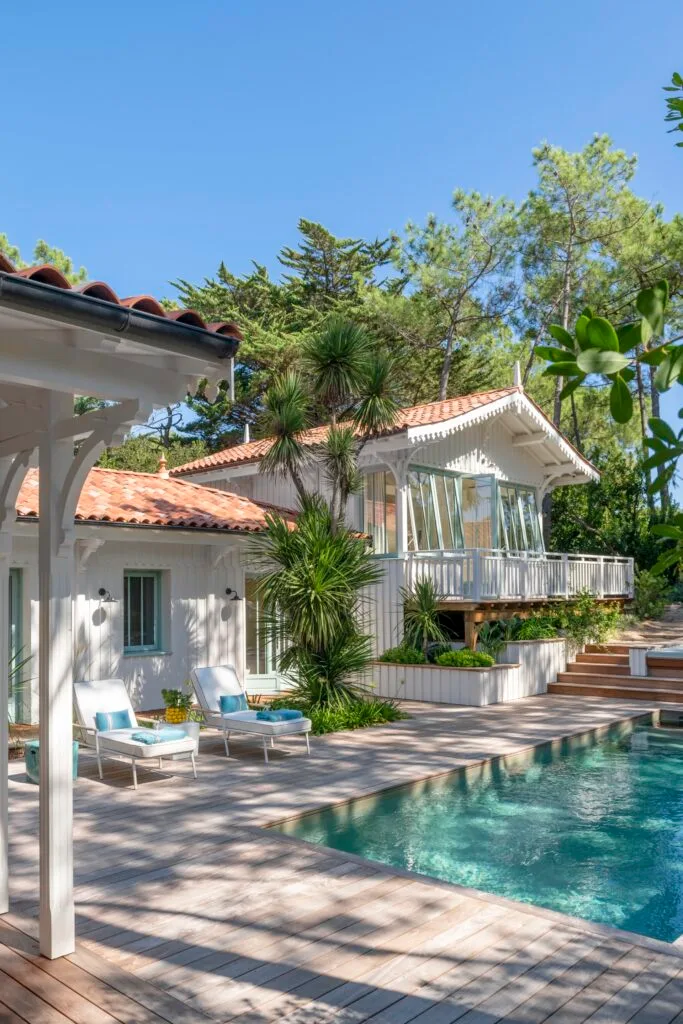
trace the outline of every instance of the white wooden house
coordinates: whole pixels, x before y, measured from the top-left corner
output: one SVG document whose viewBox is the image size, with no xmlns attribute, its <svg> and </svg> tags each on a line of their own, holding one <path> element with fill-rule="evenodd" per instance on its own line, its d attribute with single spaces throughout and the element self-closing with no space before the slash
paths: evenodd
<svg viewBox="0 0 683 1024">
<path fill-rule="evenodd" d="M 365 488 L 350 508 L 349 523 L 368 534 L 385 569 L 384 580 L 373 592 L 368 614 L 378 653 L 399 641 L 403 630 L 399 589 L 426 575 L 434 580 L 445 610 L 461 616 L 466 640 L 473 643 L 479 622 L 529 608 L 542 602 L 570 598 L 586 588 L 601 598 L 625 598 L 633 592 L 633 560 L 585 554 L 548 553 L 544 549 L 540 512 L 543 497 L 556 486 L 585 483 L 600 479 L 596 468 L 563 436 L 519 384 L 506 388 L 403 409 L 393 430 L 367 443 L 360 454 Z M 259 461 L 272 442 L 264 438 L 238 445 L 174 470 L 171 475 L 255 499 L 293 508 L 297 500 L 292 484 L 261 472 Z M 245 657 L 248 671 L 261 675 L 274 669 L 266 651 L 255 657 L 253 643 Z M 324 491 L 326 484 L 313 462 L 306 482 L 309 488 Z M 324 427 L 308 431 L 306 440 L 313 448 L 324 436 Z"/>
</svg>

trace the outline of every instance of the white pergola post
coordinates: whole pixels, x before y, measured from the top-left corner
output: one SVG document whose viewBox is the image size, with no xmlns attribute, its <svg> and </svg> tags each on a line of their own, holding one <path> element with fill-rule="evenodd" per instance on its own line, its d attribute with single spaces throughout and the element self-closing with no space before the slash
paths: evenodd
<svg viewBox="0 0 683 1024">
<path fill-rule="evenodd" d="M 72 438 L 54 439 L 55 427 L 60 420 L 71 420 L 73 413 L 73 396 L 51 392 L 47 399 L 47 428 L 39 447 L 39 676 L 40 750 L 40 951 L 45 957 L 54 958 L 73 952 L 75 945 L 73 888 L 72 799 L 72 697 L 73 649 L 72 626 L 73 524 L 64 524 L 62 517 L 64 487 L 73 462 L 74 443 Z"/>
</svg>

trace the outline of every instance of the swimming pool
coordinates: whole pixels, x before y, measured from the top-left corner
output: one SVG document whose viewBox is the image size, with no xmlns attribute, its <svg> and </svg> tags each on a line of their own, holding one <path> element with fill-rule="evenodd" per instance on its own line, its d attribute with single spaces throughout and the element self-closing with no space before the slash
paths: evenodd
<svg viewBox="0 0 683 1024">
<path fill-rule="evenodd" d="M 500 759 L 421 783 L 408 785 L 283 822 L 273 827 L 296 837 L 437 878 L 671 942 L 683 932 L 683 730 L 654 728 L 650 716 L 635 723 L 537 748 L 513 759 Z"/>
</svg>

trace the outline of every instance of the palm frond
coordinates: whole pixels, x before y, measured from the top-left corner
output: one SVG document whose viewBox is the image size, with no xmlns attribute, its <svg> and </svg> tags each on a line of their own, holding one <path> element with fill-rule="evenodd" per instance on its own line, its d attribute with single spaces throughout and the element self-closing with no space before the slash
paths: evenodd
<svg viewBox="0 0 683 1024">
<path fill-rule="evenodd" d="M 391 357 L 383 353 L 375 353 L 367 364 L 365 384 L 360 395 L 360 399 L 352 421 L 364 436 L 371 436 L 390 429 L 396 422 L 400 409 L 394 384 L 394 362 Z"/>
<path fill-rule="evenodd" d="M 302 351 L 304 365 L 312 377 L 313 391 L 327 409 L 334 413 L 354 399 L 364 387 L 371 344 L 369 336 L 362 327 L 339 317 L 329 319 L 322 333 L 309 339 Z"/>
</svg>

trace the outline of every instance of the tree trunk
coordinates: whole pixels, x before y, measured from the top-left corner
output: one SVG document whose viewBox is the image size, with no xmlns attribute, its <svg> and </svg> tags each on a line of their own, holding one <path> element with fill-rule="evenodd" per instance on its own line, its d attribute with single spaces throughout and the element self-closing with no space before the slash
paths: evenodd
<svg viewBox="0 0 683 1024">
<path fill-rule="evenodd" d="M 653 418 L 661 418 L 660 400 L 660 396 L 654 382 L 654 378 L 656 369 L 653 365 L 649 367 L 651 405 Z M 661 509 L 664 514 L 668 513 L 670 506 L 670 497 L 668 485 L 665 485 L 660 492 L 661 496 Z M 663 468 L 658 466 L 657 473 L 658 477 L 662 474 Z"/>
<path fill-rule="evenodd" d="M 447 393 L 449 380 L 453 357 L 454 329 L 452 324 L 448 330 L 446 337 L 446 343 L 440 378 L 439 389 L 439 400 L 443 400 L 447 397 Z"/>
<path fill-rule="evenodd" d="M 583 451 L 578 416 L 574 394 L 572 394 L 570 400 L 575 444 L 577 449 L 581 452 Z"/>
<path fill-rule="evenodd" d="M 647 436 L 647 401 L 641 363 L 636 359 L 636 375 L 637 393 L 641 431 L 643 457 L 647 458 L 648 450 L 645 444 L 645 439 Z M 643 470 L 647 494 L 647 501 L 649 510 L 651 515 L 655 512 L 655 506 L 654 497 L 650 492 L 651 479 L 649 471 Z M 637 357 L 641 352 L 641 346 L 638 346 L 636 352 Z"/>
<path fill-rule="evenodd" d="M 567 331 L 569 326 L 571 299 L 572 259 L 573 253 L 573 239 L 570 235 L 568 246 L 562 290 L 562 302 L 561 317 L 562 327 Z M 564 385 L 564 378 L 557 376 L 555 388 L 553 418 L 554 425 L 559 429 L 561 420 L 561 399 L 560 395 Z"/>
</svg>

